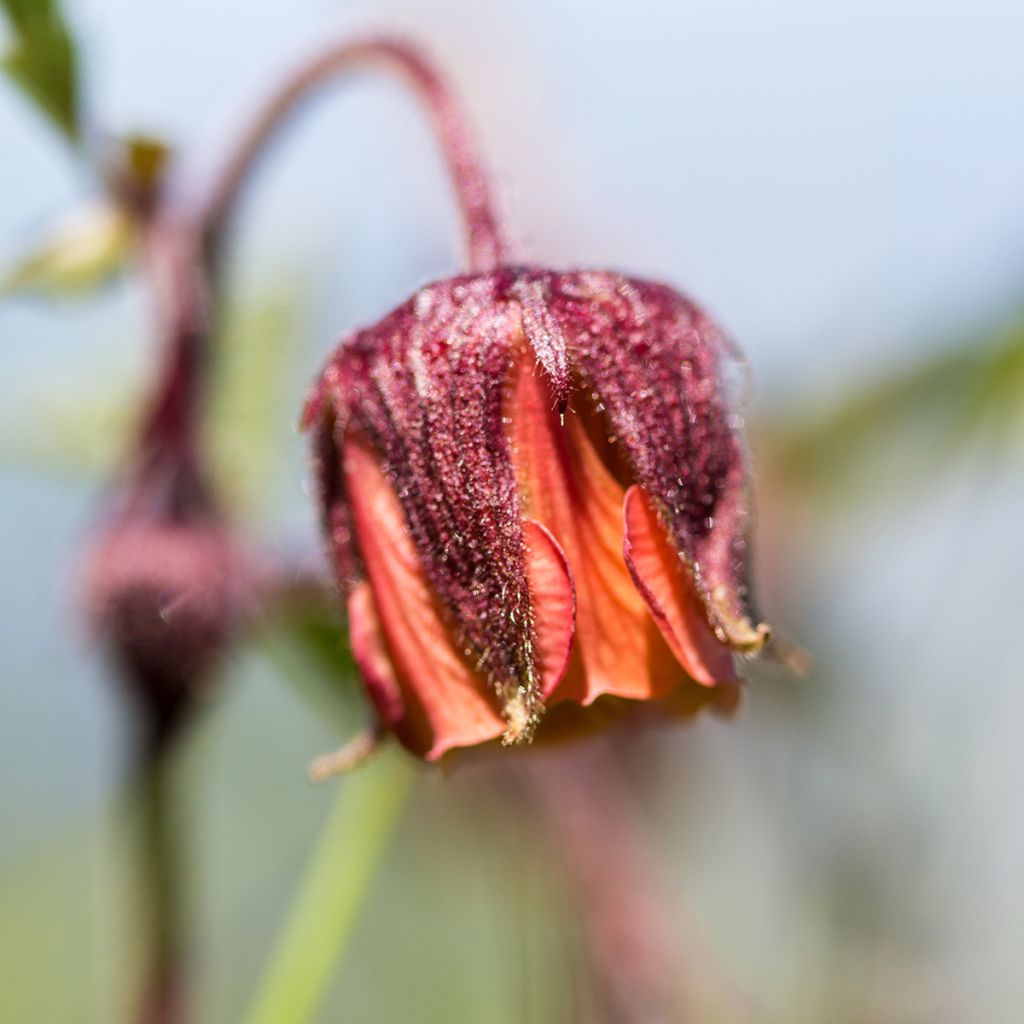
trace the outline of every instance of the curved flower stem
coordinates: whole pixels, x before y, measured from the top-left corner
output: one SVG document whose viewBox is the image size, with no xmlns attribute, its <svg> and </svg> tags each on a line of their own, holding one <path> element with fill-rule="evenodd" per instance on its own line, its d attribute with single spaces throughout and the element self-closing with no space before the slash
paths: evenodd
<svg viewBox="0 0 1024 1024">
<path fill-rule="evenodd" d="M 335 806 L 325 826 L 294 901 L 289 917 L 246 1019 L 247 1024 L 301 1024 L 312 1019 L 322 1001 L 349 938 L 361 904 L 387 842 L 398 823 L 414 775 L 394 752 L 386 752 L 341 782 Z"/>
<path fill-rule="evenodd" d="M 243 186 L 256 163 L 281 128 L 311 94 L 334 79 L 350 71 L 381 66 L 405 78 L 426 108 L 443 152 L 463 220 L 469 267 L 477 271 L 491 270 L 505 258 L 505 243 L 492 203 L 487 177 L 469 133 L 464 115 L 447 83 L 430 61 L 414 47 L 402 41 L 385 37 L 369 37 L 334 44 L 316 57 L 300 65 L 273 94 L 240 137 L 200 209 L 199 219 L 206 251 L 214 259 Z"/>
</svg>

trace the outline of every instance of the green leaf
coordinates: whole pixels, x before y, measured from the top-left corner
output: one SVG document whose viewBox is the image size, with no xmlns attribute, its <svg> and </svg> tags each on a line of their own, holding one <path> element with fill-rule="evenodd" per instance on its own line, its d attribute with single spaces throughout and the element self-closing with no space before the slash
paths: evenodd
<svg viewBox="0 0 1024 1024">
<path fill-rule="evenodd" d="M 864 492 L 866 471 L 884 468 L 902 483 L 925 482 L 941 474 L 953 458 L 972 451 L 997 452 L 1019 438 L 1024 426 L 1024 324 L 1023 320 L 990 335 L 970 337 L 932 357 L 842 394 L 826 405 L 790 412 L 765 428 L 761 449 L 788 485 L 842 494 L 851 488 Z"/>
<path fill-rule="evenodd" d="M 38 246 L 22 258 L 0 281 L 0 293 L 33 293 L 51 297 L 61 297 L 91 292 L 108 281 L 123 269 L 134 250 L 136 239 L 135 225 L 127 212 L 112 204 L 101 202 L 81 207 L 58 224 Z"/>
<path fill-rule="evenodd" d="M 73 39 L 58 5 L 50 0 L 0 0 L 12 27 L 14 38 L 12 45 L 2 59 L 3 68 L 11 78 L 65 136 L 73 142 L 79 141 L 81 130 L 77 80 L 78 76 L 77 57 Z"/>
<path fill-rule="evenodd" d="M 0 5 L 5 11 L 14 29 L 20 33 L 27 32 L 33 21 L 38 19 L 49 18 L 53 16 L 55 4 L 50 0 L 0 0 Z"/>
</svg>

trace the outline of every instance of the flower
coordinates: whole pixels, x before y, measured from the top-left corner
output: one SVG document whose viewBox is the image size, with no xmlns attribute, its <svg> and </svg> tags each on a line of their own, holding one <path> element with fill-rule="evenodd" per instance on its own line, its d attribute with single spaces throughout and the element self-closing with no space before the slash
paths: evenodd
<svg viewBox="0 0 1024 1024">
<path fill-rule="evenodd" d="M 303 424 L 313 431 L 315 470 L 331 556 L 346 602 L 353 655 L 379 719 L 410 751 L 428 760 L 497 739 L 516 744 L 572 721 L 589 725 L 645 704 L 667 713 L 690 714 L 705 704 L 730 711 L 738 697 L 734 655 L 757 652 L 769 633 L 750 619 L 746 585 L 747 475 L 739 419 L 730 409 L 723 376 L 732 351 L 718 328 L 697 306 L 669 287 L 599 271 L 557 272 L 531 267 L 501 267 L 430 284 L 375 326 L 352 334 L 336 349 L 307 403 Z"/>
</svg>

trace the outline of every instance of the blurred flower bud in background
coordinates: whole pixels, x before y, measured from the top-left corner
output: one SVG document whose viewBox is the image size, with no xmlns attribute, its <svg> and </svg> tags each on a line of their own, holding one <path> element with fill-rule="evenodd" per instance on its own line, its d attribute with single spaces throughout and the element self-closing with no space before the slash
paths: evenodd
<svg viewBox="0 0 1024 1024">
<path fill-rule="evenodd" d="M 247 573 L 230 537 L 215 521 L 174 522 L 125 517 L 108 525 L 87 549 L 82 588 L 89 620 L 119 666 L 117 677 L 129 699 L 141 712 L 147 731 L 143 741 L 159 741 L 169 738 L 207 691 L 239 619 L 246 596 Z"/>
</svg>

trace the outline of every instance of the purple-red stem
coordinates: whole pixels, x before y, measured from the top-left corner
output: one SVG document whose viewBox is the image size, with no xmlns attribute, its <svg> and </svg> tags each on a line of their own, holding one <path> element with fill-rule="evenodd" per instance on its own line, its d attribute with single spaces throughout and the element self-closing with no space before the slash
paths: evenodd
<svg viewBox="0 0 1024 1024">
<path fill-rule="evenodd" d="M 154 483 L 162 496 L 160 475 L 168 476 L 170 507 L 186 512 L 197 504 L 205 505 L 198 422 L 209 346 L 211 292 L 209 275 L 199 254 L 195 231 L 186 224 L 173 220 L 169 215 L 159 214 L 142 228 L 144 269 L 152 290 L 161 360 L 156 387 L 150 399 L 140 432 L 135 470 L 136 488 L 152 492 Z"/>
<path fill-rule="evenodd" d="M 200 211 L 199 218 L 205 247 L 215 254 L 245 182 L 257 162 L 282 127 L 308 97 L 329 82 L 352 71 L 381 67 L 401 75 L 411 86 L 428 113 L 444 156 L 462 218 L 469 269 L 477 271 L 489 271 L 505 259 L 505 240 L 493 207 L 488 180 L 467 126 L 466 119 L 447 82 L 423 53 L 404 41 L 385 37 L 370 37 L 334 44 L 317 56 L 303 63 L 276 89 L 242 135 L 231 152 Z"/>
<path fill-rule="evenodd" d="M 683 1021 L 689 1019 L 686 1003 L 687 983 L 681 950 L 665 901 L 657 886 L 655 870 L 627 789 L 612 758 L 599 742 L 538 758 L 524 766 L 532 784 L 533 796 L 543 814 L 543 824 L 563 860 L 581 912 L 584 939 L 595 982 L 601 1024 L 636 1024 L 651 1021 Z"/>
<path fill-rule="evenodd" d="M 595 739 L 586 745 L 548 753 L 523 764 L 533 797 L 542 814 L 542 824 L 560 854 L 581 909 L 582 929 L 597 992 L 600 1024 L 637 1024 L 698 1021 L 713 1013 L 715 1020 L 746 1021 L 763 1020 L 764 1013 L 724 970 L 693 933 L 674 918 L 659 883 L 647 829 L 609 742 Z"/>
</svg>

